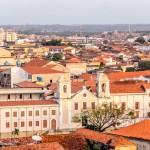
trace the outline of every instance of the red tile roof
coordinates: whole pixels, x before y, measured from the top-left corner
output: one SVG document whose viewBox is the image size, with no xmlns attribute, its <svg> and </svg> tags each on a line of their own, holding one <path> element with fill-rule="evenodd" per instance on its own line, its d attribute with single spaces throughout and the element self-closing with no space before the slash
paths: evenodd
<svg viewBox="0 0 150 150">
<path fill-rule="evenodd" d="M 0 101 L 0 107 L 11 106 L 18 106 L 33 105 L 51 105 L 56 104 L 58 103 L 53 100 L 23 100 L 21 101 Z"/>
<path fill-rule="evenodd" d="M 53 49 L 64 49 L 68 47 L 69 46 L 46 46 L 46 48 Z"/>
<path fill-rule="evenodd" d="M 139 81 L 119 81 L 117 82 L 111 83 L 110 86 L 110 93 L 145 93 L 145 91 L 143 87 L 142 88 L 143 82 Z"/>
<path fill-rule="evenodd" d="M 22 88 L 42 88 L 42 86 L 32 82 L 28 81 L 24 81 L 16 84 L 14 84 Z"/>
<path fill-rule="evenodd" d="M 13 146 L 2 148 L 4 150 L 36 150 L 34 149 L 39 150 L 65 150 L 60 144 L 56 142 L 51 142 L 53 143 L 45 143 L 39 144 L 25 145 L 17 146 Z"/>
<path fill-rule="evenodd" d="M 122 128 L 114 131 L 110 132 L 111 134 L 124 136 L 126 137 L 137 138 L 141 139 L 148 140 L 150 141 L 150 120 L 145 120 L 140 122 L 139 122 L 129 126 L 125 127 Z"/>
<path fill-rule="evenodd" d="M 143 71 L 133 72 L 123 72 L 111 73 L 107 74 L 108 78 L 109 78 L 111 83 L 117 81 L 118 81 L 125 78 L 132 78 L 137 77 L 150 75 L 150 71 L 148 69 L 147 71 Z"/>
<path fill-rule="evenodd" d="M 111 135 L 98 132 L 99 131 L 94 131 L 87 129 L 78 129 L 80 130 L 76 131 L 76 134 L 80 134 L 84 136 L 85 138 L 90 140 L 95 141 L 102 143 L 106 143 L 105 144 L 109 142 L 111 143 L 109 145 L 114 147 L 117 146 L 134 146 L 136 145 L 132 142 L 122 137 L 116 136 Z M 110 142 L 111 141 L 113 142 Z"/>
<path fill-rule="evenodd" d="M 24 65 L 27 66 L 41 66 L 41 67 L 46 65 L 51 61 L 42 59 L 37 58 L 39 59 L 34 59 Z"/>
<path fill-rule="evenodd" d="M 72 58 L 68 60 L 65 61 L 68 63 L 81 63 L 82 61 L 80 59 L 76 58 Z"/>
<path fill-rule="evenodd" d="M 29 66 L 25 67 L 21 67 L 22 69 L 31 74 L 55 74 L 60 73 L 64 73 L 66 72 L 51 69 L 47 67 L 42 67 L 32 66 Z"/>
<path fill-rule="evenodd" d="M 90 80 L 96 80 L 97 76 L 96 74 L 83 74 L 83 75 L 79 77 L 79 79 Z"/>
<path fill-rule="evenodd" d="M 42 142 L 45 143 L 57 142 L 63 146 L 66 150 L 84 150 L 87 145 L 87 144 L 84 138 L 83 137 L 83 136 L 75 134 L 62 134 L 60 135 L 48 135 L 42 136 Z"/>
</svg>

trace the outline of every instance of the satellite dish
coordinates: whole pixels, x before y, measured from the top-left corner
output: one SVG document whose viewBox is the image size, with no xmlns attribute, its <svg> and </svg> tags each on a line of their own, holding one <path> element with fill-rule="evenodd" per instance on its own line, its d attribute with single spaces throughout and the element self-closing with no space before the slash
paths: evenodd
<svg viewBox="0 0 150 150">
<path fill-rule="evenodd" d="M 42 140 L 42 138 L 40 136 L 36 135 L 35 135 L 31 137 L 33 138 L 32 139 L 38 142 L 41 142 Z"/>
</svg>

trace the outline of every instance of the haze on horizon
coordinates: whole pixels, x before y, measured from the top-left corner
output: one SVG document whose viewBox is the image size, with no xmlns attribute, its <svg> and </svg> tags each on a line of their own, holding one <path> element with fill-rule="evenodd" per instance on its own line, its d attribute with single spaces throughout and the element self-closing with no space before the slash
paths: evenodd
<svg viewBox="0 0 150 150">
<path fill-rule="evenodd" d="M 150 0 L 94 0 L 40 0 L 0 0 L 1 9 L 0 10 L 0 25 L 31 24 L 87 24 L 129 24 L 127 23 L 136 24 L 150 24 L 150 19 L 148 16 L 150 13 L 149 5 L 150 7 Z"/>
</svg>

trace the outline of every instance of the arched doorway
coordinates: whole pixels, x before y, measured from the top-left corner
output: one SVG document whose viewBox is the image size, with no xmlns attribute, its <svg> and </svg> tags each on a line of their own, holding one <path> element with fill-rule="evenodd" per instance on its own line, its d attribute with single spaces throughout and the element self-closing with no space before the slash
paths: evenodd
<svg viewBox="0 0 150 150">
<path fill-rule="evenodd" d="M 55 130 L 56 128 L 56 120 L 54 119 L 52 120 L 51 121 L 51 129 Z"/>
</svg>

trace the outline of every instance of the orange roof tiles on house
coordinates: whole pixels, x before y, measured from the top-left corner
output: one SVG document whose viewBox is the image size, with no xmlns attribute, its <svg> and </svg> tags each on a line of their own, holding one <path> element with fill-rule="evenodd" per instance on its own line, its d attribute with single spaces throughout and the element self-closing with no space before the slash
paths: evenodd
<svg viewBox="0 0 150 150">
<path fill-rule="evenodd" d="M 27 106 L 34 105 L 56 105 L 57 103 L 57 102 L 51 99 L 52 100 L 29 100 L 15 101 L 1 101 L 0 103 L 0 107 L 13 106 L 22 106 L 29 105 Z"/>
<path fill-rule="evenodd" d="M 46 143 L 57 142 L 63 146 L 66 150 L 84 150 L 86 148 L 87 144 L 85 140 L 82 135 L 74 134 L 63 134 L 59 135 L 46 135 L 42 136 L 42 143 Z"/>
<path fill-rule="evenodd" d="M 82 74 L 79 78 L 79 79 L 90 80 L 96 80 L 97 76 L 98 75 L 92 74 Z"/>
<path fill-rule="evenodd" d="M 68 47 L 69 46 L 45 46 L 46 48 L 53 49 L 64 49 Z"/>
<path fill-rule="evenodd" d="M 82 88 L 71 83 L 71 93 L 76 93 L 82 89 Z M 57 84 L 56 83 L 52 83 L 48 88 L 53 91 L 56 92 L 57 90 Z"/>
<path fill-rule="evenodd" d="M 52 69 L 50 69 L 47 67 L 42 67 L 32 66 L 28 66 L 26 67 L 21 67 L 22 69 L 31 74 L 54 74 L 61 73 L 65 73 L 65 72 Z"/>
<path fill-rule="evenodd" d="M 37 84 L 29 81 L 25 81 L 15 84 L 16 85 L 19 87 L 24 88 L 42 88 L 43 86 Z"/>
<path fill-rule="evenodd" d="M 120 79 L 131 78 L 143 76 L 150 75 L 150 71 L 148 69 L 147 71 L 143 71 L 133 72 L 122 72 L 112 73 L 108 73 L 107 75 L 110 80 L 111 83 L 117 81 L 122 80 Z"/>
<path fill-rule="evenodd" d="M 133 146 L 134 146 L 136 145 L 132 142 L 122 137 L 116 136 L 111 135 L 98 132 L 99 131 L 94 131 L 87 129 L 80 129 L 76 131 L 76 134 L 81 134 L 84 138 L 94 141 L 102 143 L 110 143 L 109 145 L 114 147 L 117 146 L 130 146 L 128 145 Z"/>
<path fill-rule="evenodd" d="M 82 61 L 80 59 L 76 58 L 72 58 L 68 60 L 65 61 L 68 63 L 82 63 Z"/>
<path fill-rule="evenodd" d="M 66 150 L 57 142 L 53 142 L 51 143 L 34 144 L 28 145 L 12 146 L 3 148 L 1 149 L 5 150 L 36 150 L 34 149 L 39 150 Z"/>
<path fill-rule="evenodd" d="M 110 93 L 145 93 L 145 91 L 143 87 L 142 88 L 143 82 L 139 81 L 117 81 L 119 82 L 115 82 L 110 84 Z"/>
<path fill-rule="evenodd" d="M 110 132 L 109 132 L 110 134 L 119 135 L 126 137 L 135 138 L 141 139 L 148 140 L 150 141 L 150 120 L 145 120 L 140 122 L 139 122 L 126 127 L 121 128 L 117 130 Z"/>
<path fill-rule="evenodd" d="M 34 59 L 25 64 L 25 66 L 44 66 L 46 65 L 51 61 L 42 59 L 37 58 L 39 59 Z"/>
</svg>

